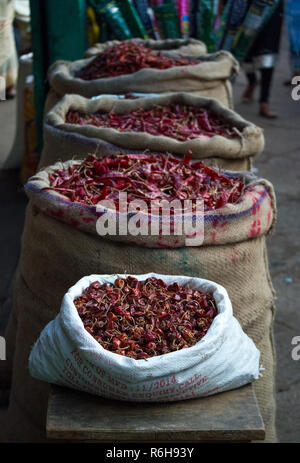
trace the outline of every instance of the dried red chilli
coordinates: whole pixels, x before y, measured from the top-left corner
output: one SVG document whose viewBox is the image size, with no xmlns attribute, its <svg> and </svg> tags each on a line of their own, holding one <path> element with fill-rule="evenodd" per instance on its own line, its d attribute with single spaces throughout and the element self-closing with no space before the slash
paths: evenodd
<svg viewBox="0 0 300 463">
<path fill-rule="evenodd" d="M 151 49 L 146 47 L 142 44 L 138 44 L 133 42 L 123 42 L 123 43 L 112 46 L 100 53 L 86 66 L 80 70 L 76 76 L 84 80 L 90 80 L 108 77 L 114 77 L 126 74 L 131 74 L 145 68 L 166 69 L 177 66 L 195 65 L 200 63 L 200 60 L 190 59 L 180 56 L 174 58 L 162 55 L 161 52 L 156 52 Z"/>
<path fill-rule="evenodd" d="M 210 138 L 217 135 L 229 138 L 234 138 L 238 137 L 238 130 L 234 127 L 221 119 L 207 110 L 191 106 L 177 104 L 173 104 L 168 106 L 156 106 L 152 109 L 146 110 L 142 108 L 122 114 L 117 114 L 112 112 L 108 113 L 83 114 L 76 111 L 69 111 L 66 116 L 66 123 L 85 125 L 92 125 L 98 127 L 113 128 L 121 132 L 143 132 L 158 136 L 166 136 L 181 141 L 186 141 L 198 138 Z"/>
<path fill-rule="evenodd" d="M 74 301 L 75 306 L 86 330 L 106 349 L 115 353 L 136 359 L 144 359 L 191 347 L 203 338 L 218 312 L 212 295 L 182 286 L 175 282 L 169 285 L 160 279 L 152 277 L 140 283 L 136 278 L 130 276 L 125 279 L 117 278 L 114 284 L 101 284 L 97 281 L 93 283 L 78 297 Z"/>
<path fill-rule="evenodd" d="M 170 155 L 158 154 L 129 154 L 109 155 L 99 159 L 91 155 L 81 162 L 75 163 L 67 169 L 59 169 L 49 174 L 50 186 L 44 189 L 53 190 L 63 195 L 71 201 L 86 204 L 93 205 L 104 199 L 110 199 L 118 205 L 119 192 L 126 192 L 128 202 L 137 199 L 141 199 L 148 203 L 152 200 L 166 200 L 171 201 L 175 199 L 184 200 L 204 200 L 204 211 L 217 209 L 229 204 L 237 203 L 242 197 L 244 190 L 244 184 L 241 178 L 233 177 L 209 167 L 200 161 L 191 162 L 191 152 L 186 157 L 180 160 Z"/>
</svg>

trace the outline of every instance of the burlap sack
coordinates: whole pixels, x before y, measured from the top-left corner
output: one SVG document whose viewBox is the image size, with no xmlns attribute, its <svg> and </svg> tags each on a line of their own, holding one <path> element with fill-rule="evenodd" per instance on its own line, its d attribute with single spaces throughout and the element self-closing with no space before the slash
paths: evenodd
<svg viewBox="0 0 300 463">
<path fill-rule="evenodd" d="M 246 172 L 242 173 L 231 173 L 226 174 L 233 177 L 243 177 L 246 187 L 242 202 L 234 204 L 227 204 L 224 208 L 205 212 L 203 231 L 199 227 L 198 231 L 201 235 L 202 245 L 217 245 L 235 243 L 237 236 L 241 240 L 246 239 L 250 236 L 257 233 L 257 230 L 253 231 L 258 221 L 260 234 L 269 231 L 271 216 L 270 204 L 266 199 L 270 186 L 268 182 L 258 179 L 252 174 Z M 49 174 L 61 169 L 65 170 L 74 165 L 79 164 L 74 160 L 63 163 L 59 162 L 43 170 L 32 177 L 25 186 L 25 190 L 28 196 L 41 211 L 73 226 L 85 232 L 95 234 L 100 212 L 105 212 L 110 219 L 114 218 L 118 229 L 119 223 L 123 218 L 127 219 L 129 215 L 110 209 L 100 210 L 99 206 L 72 202 L 56 191 L 50 190 Z M 106 239 L 152 248 L 159 247 L 178 248 L 186 245 L 187 235 L 184 228 L 182 235 L 135 235 L 128 234 L 122 235 L 107 235 Z M 251 213 L 255 218 L 252 227 L 244 220 L 244 216 Z M 157 220 L 151 213 L 149 208 L 148 213 L 142 213 L 147 222 Z M 219 225 L 221 220 L 224 226 Z"/>
<path fill-rule="evenodd" d="M 275 414 L 274 381 L 275 358 L 273 340 L 274 293 L 269 274 L 266 254 L 265 237 L 273 227 L 276 211 L 273 189 L 269 182 L 257 179 L 257 185 L 261 189 L 252 197 L 253 201 L 249 207 L 248 196 L 233 208 L 232 214 L 224 216 L 225 209 L 221 209 L 205 220 L 205 231 L 209 239 L 203 246 L 174 248 L 146 247 L 98 236 L 94 230 L 83 231 L 74 225 L 63 222 L 52 216 L 50 210 L 41 211 L 38 199 L 40 192 L 31 193 L 31 200 L 27 209 L 25 226 L 23 235 L 19 274 L 16 289 L 17 294 L 14 310 L 18 315 L 18 328 L 11 399 L 7 417 L 11 440 L 44 440 L 48 385 L 31 378 L 28 371 L 28 357 L 34 342 L 48 321 L 57 315 L 63 295 L 73 284 L 85 275 L 125 273 L 140 274 L 151 272 L 174 275 L 179 274 L 204 278 L 217 282 L 226 288 L 232 302 L 234 314 L 247 334 L 252 338 L 262 355 L 262 362 L 265 369 L 264 376 L 255 383 L 256 393 L 266 428 L 266 442 L 274 442 L 276 438 L 274 420 Z M 228 237 L 225 241 L 220 236 L 224 234 Z M 83 212 L 78 209 L 78 217 Z"/>
<path fill-rule="evenodd" d="M 206 45 L 202 42 L 198 40 L 193 38 L 181 39 L 168 39 L 162 40 L 146 39 L 134 38 L 136 39 L 125 40 L 124 42 L 134 42 L 143 44 L 145 47 L 150 48 L 154 50 L 167 52 L 179 54 L 185 56 L 199 56 L 203 55 L 207 53 L 207 49 Z M 86 50 L 85 54 L 85 58 L 89 58 L 94 56 L 102 52 L 106 49 L 112 46 L 123 43 L 117 40 L 107 41 L 108 42 L 94 44 L 93 46 Z"/>
<path fill-rule="evenodd" d="M 89 98 L 103 94 L 124 94 L 133 92 L 142 93 L 158 93 L 188 91 L 197 95 L 216 98 L 226 106 L 233 108 L 232 93 L 230 79 L 238 74 L 239 66 L 237 62 L 229 52 L 221 51 L 214 54 L 203 55 L 199 57 L 201 63 L 197 65 L 175 67 L 164 70 L 149 68 L 143 69 L 135 73 L 109 78 L 104 78 L 87 81 L 76 77 L 77 73 L 95 57 L 72 62 L 64 61 L 58 61 L 51 65 L 48 72 L 48 78 L 51 89 L 59 96 L 67 94 L 77 94 Z M 47 100 L 46 105 L 48 110 L 51 104 Z M 171 52 L 162 52 L 169 55 Z M 54 101 L 52 96 L 50 101 Z"/>
<path fill-rule="evenodd" d="M 148 149 L 154 152 L 169 152 L 175 154 L 184 155 L 192 149 L 194 159 L 201 159 L 210 160 L 209 164 L 216 165 L 227 170 L 249 170 L 251 163 L 251 159 L 262 152 L 264 145 L 264 137 L 262 129 L 244 119 L 235 112 L 225 107 L 216 100 L 195 96 L 184 92 L 144 98 L 132 100 L 120 100 L 113 98 L 105 98 L 90 100 L 77 95 L 65 95 L 46 116 L 44 127 L 44 147 L 39 167 L 49 166 L 58 160 L 66 161 L 72 157 L 79 159 L 90 153 L 97 153 L 98 157 L 115 152 L 140 152 Z M 236 127 L 238 131 L 238 137 L 233 139 L 217 136 L 208 139 L 200 138 L 183 142 L 164 136 L 154 136 L 150 134 L 141 132 L 120 132 L 115 129 L 107 128 L 101 128 L 89 125 L 83 126 L 76 124 L 65 123 L 66 117 L 69 110 L 73 110 L 88 114 L 92 114 L 99 111 L 106 112 L 124 113 L 141 108 L 149 109 L 157 105 L 168 105 L 173 103 L 193 106 L 210 110 L 218 116 Z"/>
</svg>

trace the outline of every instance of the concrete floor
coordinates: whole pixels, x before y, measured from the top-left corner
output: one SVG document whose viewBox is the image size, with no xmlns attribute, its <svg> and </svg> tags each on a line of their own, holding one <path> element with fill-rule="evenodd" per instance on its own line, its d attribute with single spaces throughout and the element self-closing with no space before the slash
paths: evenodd
<svg viewBox="0 0 300 463">
<path fill-rule="evenodd" d="M 275 324 L 275 333 L 278 363 L 277 374 L 277 425 L 280 442 L 300 442 L 300 362 L 292 359 L 291 352 L 293 347 L 291 341 L 294 336 L 300 336 L 300 315 L 299 306 L 300 284 L 300 252 L 299 229 L 300 221 L 299 208 L 300 186 L 300 102 L 292 101 L 290 89 L 281 84 L 289 75 L 289 66 L 286 40 L 283 39 L 281 56 L 276 72 L 272 94 L 272 105 L 278 112 L 280 117 L 275 120 L 267 120 L 257 116 L 258 108 L 257 103 L 247 106 L 240 104 L 241 96 L 245 83 L 245 78 L 241 75 L 237 80 L 234 87 L 236 110 L 246 118 L 263 127 L 265 131 L 266 145 L 264 153 L 255 160 L 255 166 L 258 170 L 258 175 L 265 177 L 273 182 L 277 196 L 278 218 L 275 235 L 268 239 L 269 258 L 271 274 L 277 294 L 277 314 Z M 18 173 L 14 171 L 0 171 L 0 188 L 1 228 L 0 234 L 1 254 L 0 267 L 1 271 L 0 290 L 0 304 L 5 299 L 10 279 L 18 258 L 20 244 L 19 239 L 22 228 L 26 201 L 18 181 Z M 14 134 L 15 120 L 15 101 L 0 102 L 0 166 L 6 162 Z M 0 336 L 5 325 L 7 316 L 2 304 L 0 308 Z M 0 410 L 0 422 L 4 414 L 4 410 Z"/>
</svg>

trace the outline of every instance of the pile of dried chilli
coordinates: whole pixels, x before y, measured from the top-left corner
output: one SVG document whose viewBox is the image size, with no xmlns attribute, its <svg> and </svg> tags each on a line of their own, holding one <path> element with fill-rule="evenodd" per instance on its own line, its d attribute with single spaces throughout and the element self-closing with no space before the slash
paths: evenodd
<svg viewBox="0 0 300 463">
<path fill-rule="evenodd" d="M 76 111 L 69 111 L 66 116 L 66 122 L 71 124 L 88 125 L 105 128 L 113 128 L 121 132 L 142 132 L 157 136 L 164 136 L 172 138 L 182 142 L 199 138 L 210 138 L 217 135 L 229 138 L 237 138 L 239 133 L 237 129 L 210 112 L 204 109 L 191 106 L 176 104 L 172 104 L 168 106 L 156 106 L 151 109 L 146 110 L 142 108 L 121 114 L 117 114 L 112 112 L 108 113 L 83 114 Z"/>
<path fill-rule="evenodd" d="M 199 60 L 185 58 L 184 56 L 172 57 L 165 56 L 160 52 L 156 52 L 151 49 L 144 46 L 144 45 L 132 42 L 124 42 L 110 47 L 97 55 L 88 65 L 81 69 L 77 76 L 84 80 L 91 80 L 110 77 L 114 77 L 126 74 L 131 74 L 145 68 L 166 69 L 178 66 L 195 65 L 200 64 Z"/>
<path fill-rule="evenodd" d="M 114 284 L 101 284 L 97 281 L 93 283 L 78 297 L 74 301 L 76 308 L 86 330 L 106 349 L 117 354 L 137 359 L 145 359 L 190 347 L 194 345 L 204 337 L 217 313 L 216 304 L 212 295 L 184 287 L 176 283 L 168 285 L 160 279 L 152 277 L 140 283 L 136 278 L 130 276 L 125 279 L 117 278 Z"/>
<path fill-rule="evenodd" d="M 218 209 L 228 204 L 238 203 L 244 192 L 244 183 L 241 177 L 233 177 L 209 167 L 200 161 L 191 161 L 191 152 L 181 160 L 170 155 L 158 154 L 128 154 L 110 155 L 100 158 L 90 155 L 83 161 L 74 164 L 66 169 L 58 169 L 49 174 L 49 180 L 50 186 L 44 189 L 55 191 L 63 195 L 71 201 L 91 205 L 97 204 L 101 200 L 108 199 L 114 201 L 118 207 L 119 192 L 126 192 L 128 202 L 137 199 L 141 199 L 148 203 L 152 200 L 204 200 L 204 211 Z"/>
</svg>

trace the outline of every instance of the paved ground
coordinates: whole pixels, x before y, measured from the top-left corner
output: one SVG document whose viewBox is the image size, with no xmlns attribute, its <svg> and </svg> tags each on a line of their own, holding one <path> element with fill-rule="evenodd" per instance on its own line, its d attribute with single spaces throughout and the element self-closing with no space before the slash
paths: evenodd
<svg viewBox="0 0 300 463">
<path fill-rule="evenodd" d="M 236 110 L 248 119 L 265 128 L 266 146 L 264 153 L 254 162 L 259 174 L 273 182 L 277 196 L 278 210 L 278 220 L 275 235 L 268 239 L 270 267 L 273 281 L 277 294 L 277 313 L 275 329 L 278 362 L 277 383 L 277 401 L 278 405 L 277 424 L 280 442 L 300 442 L 300 361 L 292 360 L 291 354 L 292 348 L 291 341 L 294 336 L 300 336 L 300 315 L 299 306 L 300 284 L 300 248 L 299 233 L 300 217 L 299 213 L 300 177 L 300 137 L 299 133 L 300 117 L 300 102 L 292 101 L 289 88 L 283 87 L 282 82 L 288 77 L 289 71 L 286 40 L 283 40 L 281 58 L 277 69 L 273 88 L 272 103 L 280 116 L 277 120 L 269 121 L 257 116 L 258 104 L 247 106 L 239 104 L 245 83 L 245 78 L 241 75 L 234 86 Z M 0 190 L 1 222 L 0 236 L 1 252 L 0 269 L 1 273 L 0 288 L 0 303 L 4 300 L 12 272 L 18 259 L 19 245 L 19 238 L 23 223 L 25 199 L 18 181 L 18 174 L 14 171 L 1 171 L 0 176 Z M 15 118 L 15 102 L 0 102 L 0 125 L 1 129 L 0 146 L 0 166 L 6 161 L 12 141 Z M 0 335 L 6 320 L 5 310 L 0 308 Z M 0 410 L 0 418 L 4 416 L 4 411 Z"/>
</svg>

